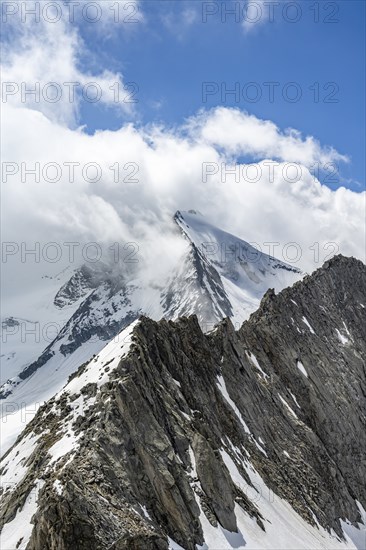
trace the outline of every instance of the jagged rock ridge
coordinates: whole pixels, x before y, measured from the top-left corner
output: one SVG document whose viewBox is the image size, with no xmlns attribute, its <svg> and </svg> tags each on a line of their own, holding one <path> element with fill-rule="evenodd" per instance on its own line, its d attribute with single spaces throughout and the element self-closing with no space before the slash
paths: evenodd
<svg viewBox="0 0 366 550">
<path fill-rule="evenodd" d="M 71 373 L 92 355 L 99 352 L 107 342 L 142 314 L 154 319 L 174 319 L 195 313 L 204 332 L 211 330 L 215 324 L 228 316 L 237 327 L 258 307 L 261 298 L 268 288 L 273 287 L 278 291 L 302 277 L 300 270 L 259 251 L 244 241 L 214 226 L 198 213 L 178 211 L 172 221 L 172 230 L 183 251 L 183 256 L 161 280 L 147 280 L 144 276 L 144 270 L 139 264 L 127 263 L 107 265 L 101 262 L 81 267 L 63 284 L 54 297 L 52 306 L 46 308 L 50 315 L 60 315 L 64 311 L 72 312 L 53 340 L 46 345 L 42 352 L 19 369 L 16 355 L 22 346 L 26 346 L 32 338 L 15 346 L 16 356 L 12 355 L 14 349 L 9 341 L 6 368 L 12 373 L 0 387 L 0 398 L 3 402 L 3 410 L 11 409 L 11 403 L 16 402 L 28 407 L 48 399 L 62 387 Z M 12 424 L 11 434 L 5 429 L 4 444 L 9 445 L 23 426 Z M 15 364 L 14 369 L 10 368 L 12 360 Z"/>
<path fill-rule="evenodd" d="M 8 482 L 3 497 L 2 519 L 5 537 L 11 537 L 11 525 L 26 507 L 31 490 L 37 491 L 37 502 L 28 515 L 28 532 L 17 534 L 20 549 L 167 549 L 173 541 L 186 550 L 241 547 L 284 548 L 356 548 L 348 537 L 363 542 L 362 506 L 366 506 L 365 466 L 366 446 L 366 398 L 364 298 L 366 290 L 366 267 L 359 261 L 338 256 L 307 278 L 277 295 L 269 290 L 256 313 L 237 332 L 229 320 L 223 321 L 214 332 L 204 335 L 195 316 L 172 322 L 141 318 L 76 373 L 63 390 L 43 406 L 3 460 L 2 475 Z M 19 481 L 11 472 L 22 467 Z"/>
</svg>

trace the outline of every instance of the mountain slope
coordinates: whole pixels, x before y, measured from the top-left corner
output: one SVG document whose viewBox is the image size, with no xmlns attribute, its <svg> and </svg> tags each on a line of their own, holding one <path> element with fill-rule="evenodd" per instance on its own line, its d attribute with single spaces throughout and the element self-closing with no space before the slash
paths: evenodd
<svg viewBox="0 0 366 550">
<path fill-rule="evenodd" d="M 176 548 L 210 550 L 233 548 L 302 548 L 311 549 L 364 548 L 366 491 L 364 480 L 366 448 L 366 397 L 364 299 L 366 288 L 366 268 L 360 261 L 339 256 L 326 263 L 320 270 L 277 295 L 269 290 L 258 309 L 237 333 L 228 319 L 222 322 L 215 331 L 204 335 L 195 317 L 156 322 L 143 317 L 125 330 L 98 355 L 79 369 L 61 392 L 41 408 L 2 462 L 3 488 L 3 544 L 32 549 L 160 549 Z"/>
<path fill-rule="evenodd" d="M 10 378 L 14 377 L 28 365 L 37 359 L 47 345 L 51 343 L 68 320 L 79 306 L 88 293 L 95 287 L 91 275 L 95 268 L 91 265 L 73 271 L 70 266 L 58 273 L 43 275 L 37 283 L 35 289 L 28 295 L 24 296 L 22 288 L 17 299 L 11 299 L 9 304 L 3 299 L 2 306 L 1 333 L 1 384 Z"/>
</svg>

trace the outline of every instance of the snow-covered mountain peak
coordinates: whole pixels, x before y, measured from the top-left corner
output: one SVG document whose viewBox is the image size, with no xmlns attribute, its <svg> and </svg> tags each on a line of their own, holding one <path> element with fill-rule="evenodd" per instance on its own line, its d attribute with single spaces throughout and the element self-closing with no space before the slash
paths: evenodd
<svg viewBox="0 0 366 550">
<path fill-rule="evenodd" d="M 200 213 L 193 210 L 187 211 L 177 211 L 174 217 L 175 221 L 182 231 L 184 235 L 192 244 L 198 252 L 202 260 L 216 270 L 221 279 L 225 293 L 229 298 L 233 311 L 232 315 L 229 315 L 235 323 L 241 324 L 258 305 L 260 300 L 268 288 L 273 288 L 278 292 L 301 278 L 303 274 L 299 269 L 273 257 L 259 250 L 247 242 L 219 228 L 211 223 Z"/>
<path fill-rule="evenodd" d="M 202 214 L 194 210 L 187 211 L 177 211 L 174 217 L 176 222 L 190 241 L 196 245 L 210 262 L 216 265 L 231 264 L 237 263 L 242 264 L 245 262 L 254 266 L 263 271 L 272 268 L 281 269 L 295 273 L 301 273 L 301 270 L 275 258 L 261 251 L 249 243 L 219 228 L 206 219 Z"/>
</svg>

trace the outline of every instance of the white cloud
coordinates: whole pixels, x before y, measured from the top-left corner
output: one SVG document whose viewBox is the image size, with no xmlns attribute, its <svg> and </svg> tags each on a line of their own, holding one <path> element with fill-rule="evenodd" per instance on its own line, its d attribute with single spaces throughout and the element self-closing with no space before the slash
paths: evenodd
<svg viewBox="0 0 366 550">
<path fill-rule="evenodd" d="M 262 161 L 256 165 L 262 170 L 257 182 L 250 173 L 245 174 L 246 165 L 238 166 L 240 178 L 228 175 L 224 182 L 222 162 L 230 168 L 237 146 L 231 137 L 229 154 L 217 148 L 211 135 L 220 136 L 213 122 L 234 116 L 237 125 L 237 112 L 227 109 L 209 113 L 202 133 L 202 114 L 190 122 L 190 135 L 186 133 L 187 128 L 172 129 L 151 126 L 137 129 L 132 125 L 125 125 L 117 131 L 101 131 L 92 136 L 65 127 L 30 109 L 8 106 L 4 108 L 3 133 L 7 138 L 3 144 L 3 161 L 18 163 L 19 171 L 3 185 L 4 241 L 28 242 L 50 240 L 60 242 L 70 241 L 110 243 L 136 241 L 146 258 L 162 258 L 165 254 L 157 236 L 171 235 L 170 219 L 176 210 L 194 208 L 204 213 L 216 224 L 248 241 L 258 243 L 265 251 L 264 242 L 280 243 L 273 251 L 282 259 L 282 248 L 290 241 L 298 243 L 302 250 L 302 257 L 297 265 L 311 271 L 326 255 L 325 243 L 334 242 L 340 252 L 362 258 L 364 253 L 364 195 L 341 187 L 335 191 L 321 185 L 304 165 L 300 165 L 300 174 L 296 180 L 296 167 L 278 163 L 270 173 L 266 160 L 274 158 L 268 154 L 275 145 L 260 131 L 246 152 L 241 132 L 237 129 L 241 153 L 263 153 Z M 48 162 L 57 162 L 61 168 L 60 182 L 50 183 L 41 178 L 37 184 L 32 175 L 21 181 L 20 162 L 33 168 L 38 161 L 42 169 Z M 96 182 L 87 182 L 81 169 L 91 162 L 100 164 L 101 178 Z M 319 144 L 309 149 L 305 140 L 305 161 L 328 157 Z M 293 149 L 290 160 L 302 158 L 302 143 L 298 137 Z M 271 127 L 274 137 L 285 142 L 279 147 L 284 161 L 287 137 Z M 75 169 L 75 182 L 70 181 L 66 162 L 79 162 Z M 203 179 L 202 174 L 204 162 L 216 167 L 213 175 Z M 318 261 L 311 247 L 317 242 L 322 252 Z M 262 121 L 250 116 L 251 126 L 262 128 Z M 120 182 L 114 180 L 116 162 L 120 168 Z M 131 171 L 139 183 L 129 183 Z M 263 134 L 264 144 L 259 140 Z M 88 177 L 93 178 L 93 170 Z"/>
<path fill-rule="evenodd" d="M 238 109 L 228 109 L 223 106 L 209 111 L 204 111 L 197 117 L 193 117 L 187 125 L 191 133 L 210 145 L 221 148 L 228 154 L 235 155 L 251 155 L 256 158 L 270 157 L 289 162 L 298 162 L 311 167 L 316 161 L 324 165 L 330 162 L 347 162 L 348 158 L 331 147 L 322 147 L 318 141 L 311 136 L 307 136 L 304 140 L 298 130 L 288 129 L 283 133 L 271 120 L 262 120 Z"/>
<path fill-rule="evenodd" d="M 24 104 L 43 113 L 50 119 L 72 127 L 78 126 L 81 103 L 100 104 L 113 108 L 118 114 L 132 116 L 134 113 L 134 104 L 131 100 L 130 89 L 124 89 L 125 84 L 122 75 L 108 70 L 90 71 L 81 68 L 90 54 L 79 33 L 78 26 L 70 24 L 70 15 L 65 8 L 65 3 L 60 3 L 63 7 L 61 19 L 53 24 L 43 16 L 37 22 L 34 17 L 27 16 L 26 21 L 22 23 L 20 10 L 18 19 L 9 19 L 9 27 L 14 35 L 11 41 L 3 44 L 4 51 L 2 68 L 2 99 L 7 103 L 20 106 Z M 110 23 L 110 17 L 114 17 L 113 12 L 108 10 L 103 1 L 103 16 L 96 25 L 95 30 Z M 82 12 L 75 12 L 75 19 L 82 17 Z"/>
</svg>

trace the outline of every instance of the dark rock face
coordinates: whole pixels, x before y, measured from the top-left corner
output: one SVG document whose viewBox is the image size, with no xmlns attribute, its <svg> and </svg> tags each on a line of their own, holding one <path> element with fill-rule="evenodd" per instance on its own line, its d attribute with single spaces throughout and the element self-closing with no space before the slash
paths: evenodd
<svg viewBox="0 0 366 550">
<path fill-rule="evenodd" d="M 190 314 L 195 311 L 203 330 L 207 332 L 207 328 L 211 323 L 212 329 L 219 319 L 232 316 L 233 314 L 232 306 L 223 286 L 222 281 L 217 271 L 209 263 L 197 247 L 191 242 L 190 251 L 185 261 L 181 273 L 178 272 L 169 285 L 167 291 L 163 293 L 162 300 L 162 305 L 164 312 L 164 318 L 170 319 L 176 316 L 185 316 Z M 185 300 L 182 300 L 182 289 L 184 289 L 184 296 Z M 187 279 L 187 273 L 191 274 Z"/>
<path fill-rule="evenodd" d="M 263 300 L 260 308 L 239 331 L 240 338 L 255 354 L 263 369 L 270 374 L 278 389 L 291 405 L 291 398 L 283 394 L 285 387 L 295 395 L 301 408 L 293 407 L 309 436 L 305 440 L 316 444 L 315 452 L 305 458 L 307 465 L 313 467 L 317 493 L 327 499 L 322 514 L 326 523 L 332 524 L 331 513 L 335 517 L 345 510 L 351 513 L 353 496 L 365 503 L 366 495 L 366 443 L 364 435 L 366 431 L 366 372 L 365 367 L 366 345 L 365 300 L 365 266 L 360 262 L 338 256 L 328 262 L 312 276 L 275 296 L 267 295 Z M 305 368 L 307 377 L 296 367 L 299 361 Z"/>
<path fill-rule="evenodd" d="M 98 287 L 102 283 L 111 279 L 112 275 L 110 268 L 102 262 L 98 262 L 89 265 L 83 264 L 63 286 L 58 291 L 54 299 L 54 303 L 59 309 L 72 304 L 85 296 L 92 290 Z"/>
<path fill-rule="evenodd" d="M 314 515 L 322 527 L 343 537 L 339 517 L 355 523 L 361 521 L 356 499 L 366 508 L 366 420 L 365 323 L 366 267 L 357 260 L 337 256 L 312 275 L 277 295 L 270 291 L 265 296 L 258 311 L 236 333 L 230 321 L 224 320 L 213 333 L 203 335 L 196 317 L 156 322 L 143 317 L 135 328 L 130 352 L 110 372 L 108 361 L 103 367 L 110 377 L 103 385 L 89 383 L 77 394 L 73 394 L 70 386 L 43 406 L 4 459 L 2 473 L 10 467 L 6 460 L 31 433 L 38 436 L 37 444 L 27 460 L 27 474 L 16 488 L 3 494 L 2 523 L 11 521 L 36 481 L 43 480 L 27 550 L 117 549 L 168 550 L 168 536 L 187 550 L 194 550 L 205 542 L 199 515 L 203 513 L 210 523 L 232 532 L 238 530 L 234 506 L 238 505 L 265 531 L 266 523 L 257 506 L 234 480 L 222 457 L 223 450 L 227 453 L 248 485 L 253 486 L 244 465 L 251 464 L 274 493 L 285 500 L 311 525 L 315 525 Z M 79 438 L 73 450 L 51 464 L 49 450 L 64 432 L 73 404 L 81 395 L 90 404 L 72 422 L 73 431 Z M 97 358 L 79 369 L 70 384 L 82 376 Z M 62 491 L 55 490 L 55 482 L 60 484 Z"/>
</svg>

